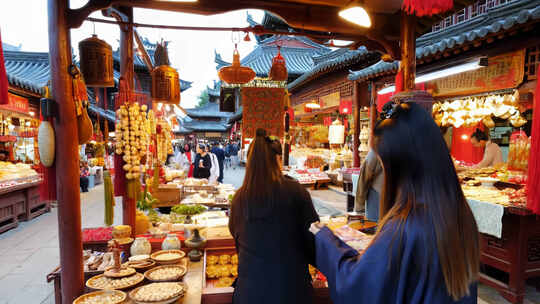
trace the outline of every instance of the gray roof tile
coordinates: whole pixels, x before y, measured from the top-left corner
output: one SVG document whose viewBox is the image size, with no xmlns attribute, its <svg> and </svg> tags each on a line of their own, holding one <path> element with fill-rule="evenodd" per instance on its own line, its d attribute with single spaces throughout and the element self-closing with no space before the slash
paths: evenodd
<svg viewBox="0 0 540 304">
<path fill-rule="evenodd" d="M 380 61 L 368 67 L 358 71 L 351 71 L 348 78 L 352 81 L 358 80 L 359 81 L 363 81 L 375 77 L 382 75 L 393 74 L 397 72 L 399 68 L 399 61 L 388 62 Z"/>
</svg>

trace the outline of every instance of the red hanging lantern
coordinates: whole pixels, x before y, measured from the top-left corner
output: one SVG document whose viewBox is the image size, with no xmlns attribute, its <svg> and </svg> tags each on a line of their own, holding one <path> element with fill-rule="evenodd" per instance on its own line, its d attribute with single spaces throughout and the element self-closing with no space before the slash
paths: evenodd
<svg viewBox="0 0 540 304">
<path fill-rule="evenodd" d="M 280 46 L 278 46 L 278 53 L 273 59 L 271 68 L 269 74 L 270 79 L 276 81 L 286 81 L 288 77 L 288 73 L 285 60 L 282 56 L 280 52 Z"/>
<path fill-rule="evenodd" d="M 345 115 L 353 114 L 352 113 L 352 100 L 341 100 L 340 102 L 339 109 L 339 113 Z"/>
<path fill-rule="evenodd" d="M 178 71 L 171 67 L 168 56 L 167 42 L 162 42 L 157 45 L 154 56 L 154 60 L 157 66 L 152 72 L 152 86 L 151 95 L 154 102 L 180 105 L 180 83 Z"/>
<path fill-rule="evenodd" d="M 229 84 L 244 84 L 249 82 L 254 79 L 256 75 L 254 71 L 250 67 L 241 66 L 240 61 L 240 57 L 239 53 L 237 49 L 237 45 L 235 43 L 235 49 L 233 53 L 233 61 L 231 66 L 221 68 L 218 72 L 219 78 Z"/>
</svg>

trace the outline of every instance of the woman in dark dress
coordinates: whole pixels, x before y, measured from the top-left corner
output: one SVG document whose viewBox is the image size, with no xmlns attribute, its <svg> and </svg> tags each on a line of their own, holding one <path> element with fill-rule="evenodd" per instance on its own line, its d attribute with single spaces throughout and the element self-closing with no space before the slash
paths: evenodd
<svg viewBox="0 0 540 304">
<path fill-rule="evenodd" d="M 212 165 L 210 155 L 206 152 L 206 148 L 204 144 L 199 144 L 197 147 L 197 154 L 195 158 L 194 164 L 194 168 L 193 177 L 198 178 L 209 178 L 210 176 L 210 170 Z"/>
<path fill-rule="evenodd" d="M 309 225 L 319 219 L 315 211 L 309 194 L 300 184 L 282 175 L 279 159 L 282 151 L 279 141 L 268 138 L 264 129 L 258 129 L 256 138 L 250 145 L 247 158 L 246 172 L 243 184 L 236 193 L 231 206 L 229 229 L 235 240 L 239 259 L 238 274 L 233 299 L 233 304 L 262 304 L 269 303 L 290 304 L 312 303 L 312 290 L 311 279 L 308 270 L 308 264 L 314 264 L 314 237 L 309 231 Z"/>
<path fill-rule="evenodd" d="M 392 303 L 425 304 L 477 303 L 477 282 L 479 270 L 479 245 L 477 224 L 462 191 L 447 147 L 439 129 L 430 114 L 414 103 L 398 103 L 383 112 L 374 130 L 374 149 L 383 165 L 385 179 L 380 208 L 381 220 L 375 238 L 362 255 L 338 239 L 328 228 L 315 224 L 310 228 L 316 235 L 317 267 L 327 276 L 333 304 Z"/>
</svg>

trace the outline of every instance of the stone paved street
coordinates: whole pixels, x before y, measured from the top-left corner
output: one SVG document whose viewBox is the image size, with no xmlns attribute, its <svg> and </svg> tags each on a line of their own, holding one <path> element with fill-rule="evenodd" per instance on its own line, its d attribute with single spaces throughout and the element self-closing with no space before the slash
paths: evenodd
<svg viewBox="0 0 540 304">
<path fill-rule="evenodd" d="M 54 303 L 53 285 L 46 283 L 46 275 L 58 266 L 59 260 L 57 224 L 57 209 L 53 208 L 51 212 L 43 215 L 29 222 L 22 222 L 18 227 L 0 235 L 0 304 L 39 304 L 43 303 L 50 304 Z M 103 186 L 99 185 L 89 192 L 81 195 L 82 227 L 88 227 L 102 226 L 103 221 Z M 317 191 L 310 191 L 317 209 L 326 211 L 331 210 L 345 211 L 346 201 L 345 196 L 332 190 L 319 190 Z M 507 303 L 495 290 L 483 285 L 479 285 L 479 304 L 492 304 Z M 244 171 L 242 167 L 235 170 L 229 169 L 225 172 L 224 182 L 233 184 L 239 188 L 243 179 Z M 540 294 L 533 287 L 528 286 L 525 304 L 540 303 Z M 115 209 L 115 224 L 121 223 L 121 204 L 117 203 Z M 324 202 L 332 202 L 330 205 Z"/>
</svg>

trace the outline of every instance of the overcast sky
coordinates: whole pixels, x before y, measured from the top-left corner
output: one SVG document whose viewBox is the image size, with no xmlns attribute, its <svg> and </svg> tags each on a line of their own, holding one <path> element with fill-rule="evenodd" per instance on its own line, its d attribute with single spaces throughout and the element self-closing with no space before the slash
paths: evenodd
<svg viewBox="0 0 540 304">
<path fill-rule="evenodd" d="M 149 39 L 154 42 L 163 39 L 169 41 L 169 56 L 173 67 L 177 68 L 181 78 L 193 82 L 193 86 L 181 94 L 181 105 L 186 108 L 193 107 L 197 102 L 197 97 L 204 88 L 217 78 L 216 65 L 214 61 L 214 50 L 221 54 L 224 60 L 231 61 L 233 48 L 232 32 L 181 31 L 141 28 L 137 30 L 141 36 Z M 0 28 L 2 36 L 2 42 L 18 46 L 21 43 L 23 51 L 48 52 L 47 0 L 0 0 Z M 141 9 L 135 9 L 134 16 L 135 22 L 166 25 L 211 26 L 220 27 L 244 27 L 248 25 L 246 19 L 246 10 L 211 16 L 205 16 Z M 104 40 L 111 44 L 114 51 L 118 47 L 120 34 L 118 26 L 96 23 L 95 30 L 99 38 Z M 78 42 L 91 36 L 94 30 L 94 23 L 86 22 L 79 28 L 71 31 L 73 49 L 78 53 Z M 239 49 L 242 58 L 252 51 L 256 40 L 251 35 L 251 42 L 240 42 Z M 262 20 L 263 12 L 258 10 L 249 11 L 256 21 Z M 72 9 L 83 5 L 88 1 L 82 0 L 71 0 Z M 90 16 L 98 18 L 105 18 L 98 12 Z"/>
</svg>

